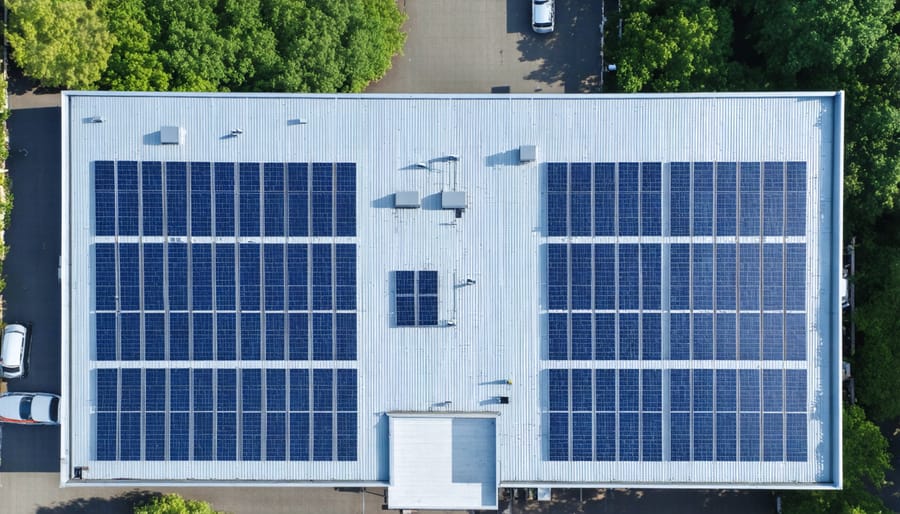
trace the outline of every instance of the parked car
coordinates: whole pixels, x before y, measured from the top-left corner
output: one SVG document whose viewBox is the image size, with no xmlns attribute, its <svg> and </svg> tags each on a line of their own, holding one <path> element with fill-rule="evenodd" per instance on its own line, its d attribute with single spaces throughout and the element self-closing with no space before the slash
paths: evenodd
<svg viewBox="0 0 900 514">
<path fill-rule="evenodd" d="M 13 392 L 0 395 L 0 422 L 27 424 L 54 425 L 58 424 L 59 396 L 48 393 L 33 393 Z"/>
<path fill-rule="evenodd" d="M 5 329 L 0 347 L 0 378 L 11 379 L 23 377 L 27 372 L 27 351 L 29 344 L 29 331 L 26 326 L 19 324 L 8 324 Z"/>
<path fill-rule="evenodd" d="M 532 0 L 532 27 L 535 33 L 549 33 L 554 31 L 554 0 Z"/>
</svg>

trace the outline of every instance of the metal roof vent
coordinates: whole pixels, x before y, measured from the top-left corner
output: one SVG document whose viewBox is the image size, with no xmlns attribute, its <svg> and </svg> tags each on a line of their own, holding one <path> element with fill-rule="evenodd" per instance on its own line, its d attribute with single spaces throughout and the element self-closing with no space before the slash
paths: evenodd
<svg viewBox="0 0 900 514">
<path fill-rule="evenodd" d="M 184 143 L 184 130 L 177 126 L 163 126 L 160 130 L 160 143 L 165 145 L 168 144 L 173 144 L 178 145 Z"/>
<path fill-rule="evenodd" d="M 519 149 L 519 156 L 520 162 L 532 162 L 536 160 L 536 145 L 521 145 Z"/>
<path fill-rule="evenodd" d="M 419 195 L 417 191 L 401 191 L 394 194 L 394 207 L 400 209 L 400 208 L 407 209 L 420 208 Z"/>
<path fill-rule="evenodd" d="M 466 209 L 466 194 L 462 191 L 442 191 L 441 196 L 441 205 L 442 209 Z"/>
</svg>

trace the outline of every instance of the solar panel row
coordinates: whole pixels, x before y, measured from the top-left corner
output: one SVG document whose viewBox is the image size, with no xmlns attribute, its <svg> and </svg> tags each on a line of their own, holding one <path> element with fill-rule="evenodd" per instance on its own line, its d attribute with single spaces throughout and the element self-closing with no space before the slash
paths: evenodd
<svg viewBox="0 0 900 514">
<path fill-rule="evenodd" d="M 313 359 L 355 359 L 355 315 L 350 312 L 356 308 L 356 250 L 353 244 L 257 244 L 223 245 L 167 243 L 96 243 L 95 248 L 97 325 L 96 354 L 98 360 L 175 359 L 212 359 L 215 346 L 218 359 L 233 360 L 239 331 L 243 359 L 257 359 L 264 347 L 267 359 L 306 358 L 307 341 L 312 341 Z"/>
<path fill-rule="evenodd" d="M 669 255 L 667 266 L 669 272 L 670 310 L 702 310 L 733 311 L 776 310 L 803 311 L 806 304 L 806 247 L 800 243 L 732 244 L 676 244 L 665 245 Z M 548 309 L 553 310 L 659 310 L 661 306 L 662 244 L 547 244 L 548 272 Z"/>
<path fill-rule="evenodd" d="M 806 229 L 806 162 L 800 162 L 674 162 L 665 167 L 659 162 L 622 163 L 548 163 L 547 185 L 548 191 L 548 236 L 659 236 L 663 229 L 661 193 L 663 180 L 669 180 L 670 201 L 669 235 L 676 236 L 803 236 Z"/>
<path fill-rule="evenodd" d="M 208 313 L 105 313 L 96 314 L 96 361 L 218 360 L 222 361 L 243 360 L 356 360 L 356 313 L 350 313 Z"/>
<path fill-rule="evenodd" d="M 356 219 L 356 171 L 354 163 L 233 163 L 134 161 L 96 161 L 94 165 L 95 209 L 95 234 L 101 236 L 256 236 L 354 236 Z"/>
<path fill-rule="evenodd" d="M 96 290 L 96 306 L 98 310 L 140 310 L 185 309 L 208 310 L 214 307 L 221 310 L 234 310 L 236 298 L 244 310 L 259 310 L 261 305 L 267 310 L 309 310 L 351 310 L 355 309 L 356 263 L 356 249 L 354 244 L 268 244 L 244 243 L 240 244 L 128 243 L 95 243 Z M 236 287 L 240 290 L 239 298 L 235 297 Z"/>
<path fill-rule="evenodd" d="M 653 461 L 805 461 L 807 457 L 807 402 L 805 370 L 673 369 L 664 374 L 657 369 L 572 369 L 550 369 L 548 373 L 548 460 Z M 662 453 L 663 410 L 669 412 L 669 454 Z M 664 410 L 662 393 L 664 376 L 666 389 L 671 391 L 668 408 Z"/>
<path fill-rule="evenodd" d="M 250 461 L 355 460 L 357 455 L 357 375 L 354 369 L 240 369 L 128 369 L 97 369 L 97 460 L 241 460 Z"/>
</svg>

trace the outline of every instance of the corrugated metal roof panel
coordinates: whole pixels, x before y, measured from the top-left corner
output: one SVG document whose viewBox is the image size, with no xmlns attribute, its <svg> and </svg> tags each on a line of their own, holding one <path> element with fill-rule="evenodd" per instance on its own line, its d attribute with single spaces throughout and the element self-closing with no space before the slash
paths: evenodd
<svg viewBox="0 0 900 514">
<path fill-rule="evenodd" d="M 358 95 L 130 94 L 69 92 L 63 97 L 68 209 L 62 214 L 71 234 L 63 244 L 69 279 L 62 287 L 72 300 L 63 314 L 68 322 L 68 419 L 64 430 L 70 452 L 62 470 L 65 482 L 73 466 L 89 466 L 88 479 L 129 478 L 148 481 L 206 480 L 325 481 L 377 482 L 389 480 L 386 411 L 495 411 L 500 481 L 507 484 L 587 484 L 704 487 L 802 486 L 825 487 L 839 482 L 840 383 L 834 379 L 840 362 L 840 334 L 834 333 L 832 276 L 838 272 L 832 214 L 842 202 L 833 180 L 842 171 L 834 149 L 842 120 L 834 94 L 604 95 Z M 190 462 L 96 461 L 92 422 L 97 400 L 91 373 L 105 364 L 93 359 L 92 291 L 93 193 L 91 162 L 125 160 L 236 162 L 355 162 L 357 167 L 358 347 L 359 398 L 358 459 L 353 462 Z M 807 162 L 807 328 L 807 357 L 809 402 L 808 459 L 803 462 L 558 462 L 547 460 L 545 371 L 554 367 L 618 367 L 618 362 L 549 361 L 543 357 L 547 340 L 546 243 L 580 240 L 547 237 L 546 162 L 620 162 L 773 161 Z M 439 270 L 438 327 L 393 327 L 392 270 Z M 190 135 L 181 145 L 155 145 L 153 135 L 164 125 L 177 125 Z M 440 209 L 441 191 L 466 191 L 468 205 L 462 215 Z M 393 210 L 393 193 L 414 190 L 421 193 L 422 209 Z M 721 365 L 714 362 L 629 362 L 628 367 L 664 369 Z M 519 147 L 525 143 L 540 146 L 540 161 L 519 162 Z M 134 362 L 135 367 L 221 366 L 225 363 Z M 597 242 L 669 242 L 664 239 L 592 239 Z M 731 368 L 774 366 L 734 361 Z M 509 396 L 509 404 L 498 404 L 497 396 Z M 104 123 L 89 123 L 93 116 L 103 116 Z"/>
</svg>

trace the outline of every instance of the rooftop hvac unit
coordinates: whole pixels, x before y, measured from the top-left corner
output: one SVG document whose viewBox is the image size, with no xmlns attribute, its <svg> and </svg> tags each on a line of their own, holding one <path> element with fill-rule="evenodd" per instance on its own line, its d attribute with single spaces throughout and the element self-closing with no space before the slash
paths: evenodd
<svg viewBox="0 0 900 514">
<path fill-rule="evenodd" d="M 466 202 L 466 196 L 464 191 L 442 191 L 441 196 L 441 205 L 442 209 L 464 209 L 467 207 Z"/>
<path fill-rule="evenodd" d="M 177 126 L 163 126 L 160 130 L 160 143 L 166 145 L 179 145 L 184 143 L 184 130 Z"/>
<path fill-rule="evenodd" d="M 519 149 L 519 158 L 520 162 L 532 162 L 536 160 L 536 145 L 521 145 Z"/>
<path fill-rule="evenodd" d="M 412 209 L 420 207 L 419 196 L 418 191 L 401 191 L 394 194 L 394 208 Z"/>
</svg>

